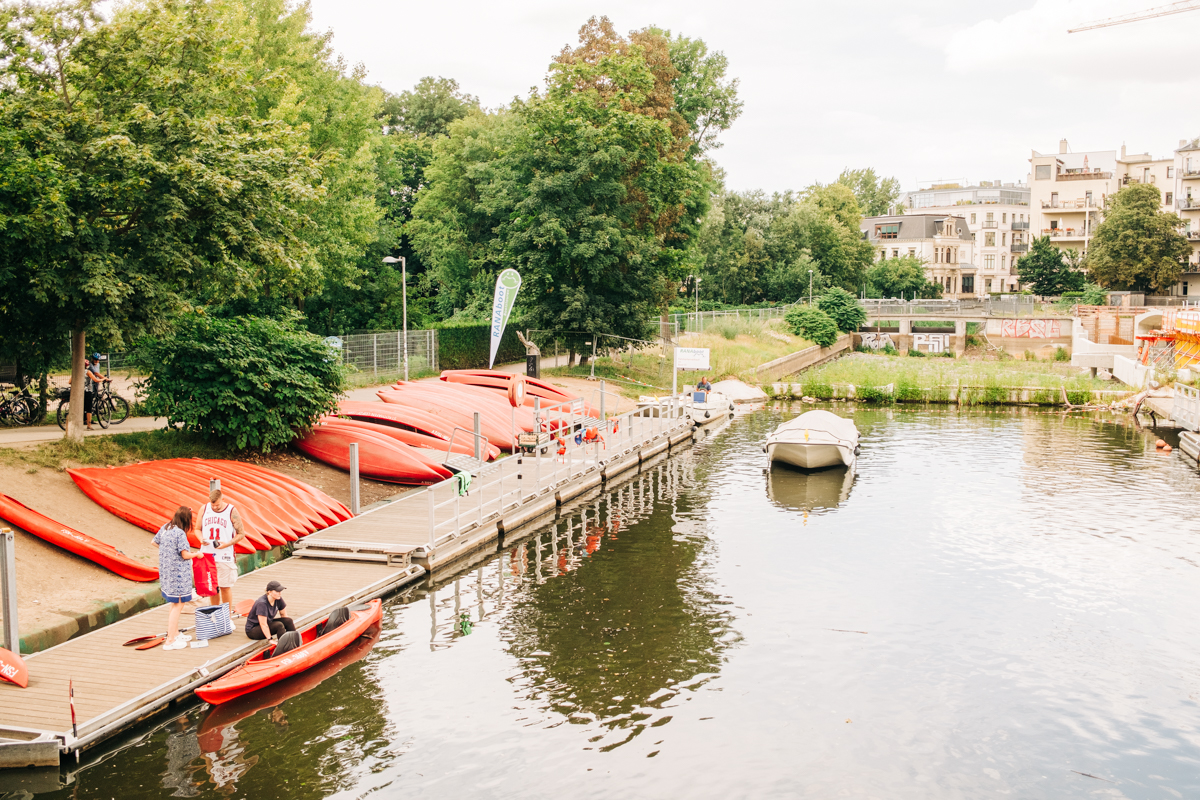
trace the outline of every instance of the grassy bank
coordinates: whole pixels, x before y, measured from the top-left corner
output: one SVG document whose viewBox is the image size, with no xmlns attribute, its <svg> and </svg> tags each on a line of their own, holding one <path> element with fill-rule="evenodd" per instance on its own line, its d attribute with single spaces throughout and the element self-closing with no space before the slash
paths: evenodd
<svg viewBox="0 0 1200 800">
<path fill-rule="evenodd" d="M 854 353 L 838 360 L 807 371 L 791 379 L 791 383 L 800 385 L 802 394 L 823 399 L 853 396 L 861 400 L 912 402 L 962 402 L 966 404 L 1004 404 L 1014 402 L 1061 404 L 1064 389 L 1071 404 L 1084 404 L 1096 398 L 1095 392 L 1112 392 L 1128 388 L 1108 381 L 1096 380 L 1067 364 L 1017 360 L 983 362 L 964 359 L 924 358 Z"/>
<path fill-rule="evenodd" d="M 12 464 L 25 463 L 33 470 L 40 468 L 64 469 L 72 465 L 105 466 L 118 466 L 142 461 L 175 458 L 232 458 L 230 452 L 220 446 L 205 442 L 197 435 L 176 430 L 165 429 L 86 438 L 78 443 L 63 439 L 42 443 L 30 449 L 0 448 L 0 461 Z"/>
<path fill-rule="evenodd" d="M 810 347 L 812 343 L 790 333 L 780 319 L 765 323 L 732 320 L 728 322 L 716 323 L 701 334 L 689 334 L 679 338 L 679 346 L 710 349 L 710 380 L 733 378 L 752 379 L 751 371 L 762 364 L 785 355 Z M 631 397 L 646 394 L 658 394 L 671 389 L 671 353 L 668 348 L 664 356 L 663 348 L 649 348 L 631 353 L 627 351 L 597 357 L 595 364 L 595 376 L 610 383 L 608 390 Z M 543 376 L 587 377 L 592 371 L 591 363 L 582 366 L 543 369 Z M 694 383 L 698 375 L 680 372 L 678 386 Z"/>
</svg>

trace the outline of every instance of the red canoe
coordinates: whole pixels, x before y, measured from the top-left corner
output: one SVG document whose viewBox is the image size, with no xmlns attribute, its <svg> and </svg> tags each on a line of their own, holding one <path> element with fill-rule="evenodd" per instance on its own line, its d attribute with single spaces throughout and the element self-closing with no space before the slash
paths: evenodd
<svg viewBox="0 0 1200 800">
<path fill-rule="evenodd" d="M 130 557 L 108 544 L 59 523 L 25 506 L 9 496 L 0 494 L 0 517 L 39 538 L 98 564 L 127 579 L 145 582 L 159 580 L 158 568 Z"/>
<path fill-rule="evenodd" d="M 440 482 L 452 476 L 448 470 L 430 465 L 406 445 L 388 437 L 371 432 L 352 430 L 347 426 L 318 425 L 308 434 L 293 442 L 294 446 L 314 459 L 343 470 L 349 471 L 349 444 L 359 443 L 359 469 L 362 476 L 382 481 L 410 485 L 428 485 Z"/>
<path fill-rule="evenodd" d="M 22 688 L 27 688 L 29 678 L 27 666 L 22 657 L 0 647 L 0 679 L 14 684 Z"/>
<path fill-rule="evenodd" d="M 437 450 L 408 444 L 405 440 L 405 434 L 409 433 L 398 428 L 355 420 L 351 420 L 334 417 L 323 421 L 323 425 L 336 428 L 341 428 L 352 432 L 356 431 L 363 432 L 392 439 L 408 448 L 407 452 L 419 459 L 427 465 L 436 470 L 442 469 L 444 464 L 448 457 L 446 449 Z"/>
<path fill-rule="evenodd" d="M 487 405 L 448 391 L 439 392 L 418 390 L 407 387 L 391 388 L 376 393 L 385 402 L 418 409 L 439 415 L 468 432 L 473 429 L 474 413 L 479 413 L 482 434 L 488 438 L 490 444 L 511 451 L 515 445 L 510 419 L 500 417 L 496 410 Z M 456 439 L 471 435 L 460 431 Z"/>
<path fill-rule="evenodd" d="M 432 438 L 449 442 L 454 432 L 454 423 L 444 417 L 415 408 L 382 402 L 350 401 L 342 401 L 339 405 L 338 413 L 359 420 L 394 424 Z M 471 427 L 466 432 L 460 430 L 454 437 L 454 451 L 473 454 L 470 432 Z M 488 445 L 488 460 L 499 457 L 501 450 L 494 445 Z"/>
<path fill-rule="evenodd" d="M 306 626 L 300 633 L 303 645 L 276 658 L 272 657 L 275 649 L 270 647 L 252 657 L 248 661 L 217 680 L 198 688 L 195 693 L 203 700 L 214 705 L 224 703 L 302 672 L 328 659 L 343 650 L 372 626 L 380 622 L 382 602 L 377 598 L 361 606 L 351 608 L 349 621 L 327 633 L 318 636 L 318 628 L 324 625 L 327 618 Z"/>
</svg>

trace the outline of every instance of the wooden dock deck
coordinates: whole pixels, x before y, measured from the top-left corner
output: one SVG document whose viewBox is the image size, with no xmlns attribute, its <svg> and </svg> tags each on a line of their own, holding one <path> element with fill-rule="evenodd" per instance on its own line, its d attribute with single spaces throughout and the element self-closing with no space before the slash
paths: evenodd
<svg viewBox="0 0 1200 800">
<path fill-rule="evenodd" d="M 235 601 L 261 596 L 270 579 L 283 583 L 289 614 L 300 624 L 319 618 L 337 607 L 387 594 L 433 570 L 464 560 L 522 525 L 543 518 L 565 502 L 693 437 L 693 420 L 630 415 L 617 418 L 618 430 L 601 443 L 568 444 L 566 455 L 511 456 L 487 466 L 474 478 L 469 494 L 460 496 L 454 480 L 426 488 L 300 540 L 294 556 L 241 577 L 234 590 Z M 24 766 L 92 746 L 157 711 L 246 660 L 266 646 L 245 636 L 239 620 L 232 635 L 211 640 L 206 648 L 139 651 L 121 644 L 134 637 L 165 632 L 168 609 L 162 605 L 26 658 L 31 677 L 28 689 L 0 683 L 0 767 Z M 69 684 L 74 685 L 78 732 L 72 732 Z M 180 627 L 192 625 L 192 616 L 183 615 Z M 704 421 L 706 425 L 728 418 L 723 416 Z"/>
</svg>

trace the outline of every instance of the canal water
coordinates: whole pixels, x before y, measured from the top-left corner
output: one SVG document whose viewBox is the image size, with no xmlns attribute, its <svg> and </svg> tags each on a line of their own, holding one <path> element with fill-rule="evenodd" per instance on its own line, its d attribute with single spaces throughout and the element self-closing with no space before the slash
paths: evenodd
<svg viewBox="0 0 1200 800">
<path fill-rule="evenodd" d="M 854 416 L 863 437 L 857 474 L 763 471 L 762 440 L 777 424 L 808 407 L 796 404 L 741 415 L 703 443 L 569 509 L 561 519 L 456 575 L 390 599 L 378 640 L 362 642 L 324 670 L 217 710 L 190 704 L 60 772 L 36 791 L 60 798 L 277 798 L 454 797 L 1171 798 L 1200 796 L 1200 545 L 1195 514 L 1200 477 L 1181 455 L 1154 452 L 1154 435 L 1107 421 L 1027 409 L 992 412 L 833 408 Z"/>
</svg>

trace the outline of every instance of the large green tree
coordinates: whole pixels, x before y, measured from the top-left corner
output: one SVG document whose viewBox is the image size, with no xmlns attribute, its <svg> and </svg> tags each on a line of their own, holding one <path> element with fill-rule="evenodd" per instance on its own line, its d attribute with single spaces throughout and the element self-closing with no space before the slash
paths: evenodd
<svg viewBox="0 0 1200 800">
<path fill-rule="evenodd" d="M 889 208 L 898 199 L 900 188 L 899 181 L 894 178 L 880 178 L 872 167 L 863 169 L 846 169 L 839 176 L 836 182 L 850 189 L 854 195 L 863 216 L 879 216 L 889 213 Z"/>
<path fill-rule="evenodd" d="M 267 286 L 294 287 L 312 279 L 313 245 L 298 234 L 311 223 L 307 213 L 320 198 L 321 172 L 302 133 L 280 118 L 261 119 L 253 105 L 255 79 L 247 67 L 249 45 L 232 10 L 196 0 L 161 0 L 116 8 L 106 22 L 91 1 L 9 4 L 0 9 L 0 281 L 0 326 L 41 326 L 48 336 L 69 329 L 75 354 L 85 353 L 87 333 L 97 334 L 114 347 L 141 333 L 157 330 L 197 294 L 241 295 Z M 68 436 L 81 437 L 82 363 L 73 362 L 74 399 Z"/>
<path fill-rule="evenodd" d="M 880 260 L 867 271 L 867 280 L 871 289 L 870 294 L 874 297 L 912 299 L 933 299 L 942 297 L 943 289 L 942 284 L 927 279 L 925 273 L 925 262 L 914 256 L 899 256 L 901 257 Z"/>
<path fill-rule="evenodd" d="M 1178 281 L 1191 249 L 1186 237 L 1179 232 L 1184 223 L 1176 213 L 1161 211 L 1161 192 L 1153 184 L 1131 184 L 1107 199 L 1103 222 L 1097 227 L 1085 261 L 1085 266 L 1092 281 L 1111 289 L 1166 292 Z"/>
<path fill-rule="evenodd" d="M 1066 258 L 1064 252 L 1053 246 L 1048 235 L 1034 239 L 1028 252 L 1016 261 L 1016 269 L 1021 283 L 1035 294 L 1045 296 L 1056 296 L 1065 292 L 1082 290 L 1086 278 L 1083 273 L 1073 268 Z"/>
</svg>

